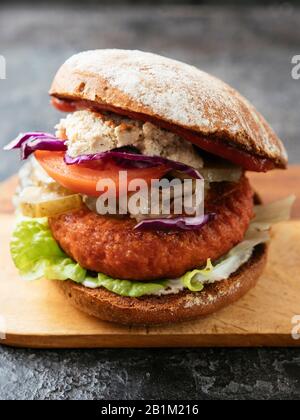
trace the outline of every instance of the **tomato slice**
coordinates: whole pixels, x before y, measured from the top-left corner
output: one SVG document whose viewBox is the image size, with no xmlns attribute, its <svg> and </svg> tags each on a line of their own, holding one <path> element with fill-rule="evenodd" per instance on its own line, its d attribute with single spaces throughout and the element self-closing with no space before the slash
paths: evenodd
<svg viewBox="0 0 300 420">
<path fill-rule="evenodd" d="M 59 111 L 68 113 L 76 111 L 77 108 L 75 103 L 72 101 L 68 101 L 61 99 L 55 98 L 51 98 L 51 104 Z"/>
<path fill-rule="evenodd" d="M 274 162 L 269 159 L 260 157 L 236 148 L 232 146 L 227 145 L 217 140 L 213 141 L 199 135 L 196 135 L 184 129 L 177 129 L 177 134 L 183 137 L 193 143 L 200 148 L 210 153 L 220 157 L 229 161 L 249 171 L 260 172 L 266 172 L 270 170 L 275 169 L 276 166 Z"/>
<path fill-rule="evenodd" d="M 161 165 L 156 167 L 146 168 L 136 168 L 124 169 L 113 162 L 93 162 L 86 164 L 67 165 L 64 161 L 65 152 L 41 151 L 36 151 L 35 156 L 38 161 L 51 178 L 64 187 L 74 192 L 96 197 L 100 196 L 101 192 L 97 191 L 97 185 L 99 181 L 106 179 L 111 179 L 116 187 L 117 195 L 121 189 L 127 191 L 126 179 L 124 184 L 120 184 L 119 175 L 119 171 L 127 171 L 127 183 L 135 179 L 144 179 L 149 186 L 152 179 L 161 179 L 169 170 L 168 165 Z"/>
</svg>

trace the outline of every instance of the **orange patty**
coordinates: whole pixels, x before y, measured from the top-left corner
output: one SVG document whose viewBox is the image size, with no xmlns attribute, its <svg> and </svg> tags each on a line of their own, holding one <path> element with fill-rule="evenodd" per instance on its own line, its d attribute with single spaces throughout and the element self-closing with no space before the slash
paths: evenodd
<svg viewBox="0 0 300 420">
<path fill-rule="evenodd" d="M 120 219 L 95 214 L 86 208 L 50 219 L 50 225 L 53 235 L 64 251 L 83 267 L 92 271 L 104 273 L 115 278 L 145 281 L 163 278 L 176 278 L 190 270 L 204 265 L 209 257 L 213 261 L 218 259 L 243 239 L 246 230 L 253 215 L 253 192 L 247 179 L 243 177 L 239 183 L 222 183 L 213 185 L 206 204 L 206 212 L 215 212 L 217 217 L 199 230 L 193 231 L 170 232 L 156 231 L 133 231 L 136 221 L 128 218 Z"/>
</svg>

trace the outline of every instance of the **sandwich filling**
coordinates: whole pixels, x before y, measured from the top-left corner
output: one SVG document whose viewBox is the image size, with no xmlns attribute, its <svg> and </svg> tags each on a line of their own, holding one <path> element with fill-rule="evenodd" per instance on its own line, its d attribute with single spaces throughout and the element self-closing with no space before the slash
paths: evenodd
<svg viewBox="0 0 300 420">
<path fill-rule="evenodd" d="M 17 221 L 11 244 L 11 253 L 15 264 L 23 278 L 29 281 L 44 278 L 51 280 L 71 280 L 89 288 L 96 288 L 103 287 L 112 292 L 122 296 L 131 297 L 140 297 L 144 295 L 163 295 L 177 293 L 185 289 L 195 292 L 201 292 L 206 285 L 224 280 L 228 278 L 250 259 L 255 247 L 269 240 L 269 230 L 273 223 L 288 220 L 291 207 L 294 201 L 294 196 L 269 205 L 255 207 L 255 216 L 250 225 L 243 240 L 216 262 L 212 263 L 210 259 L 205 266 L 188 271 L 181 277 L 174 279 L 165 279 L 147 282 L 117 279 L 102 273 L 91 273 L 73 260 L 64 252 L 55 240 L 49 226 L 48 218 L 28 218 L 20 217 Z"/>
<path fill-rule="evenodd" d="M 212 157 L 177 135 L 148 122 L 138 121 L 109 112 L 95 112 L 87 109 L 73 112 L 56 125 L 56 136 L 45 133 L 29 133 L 18 138 L 7 148 L 21 148 L 24 158 L 35 152 L 20 171 L 20 184 L 14 201 L 19 214 L 11 245 L 11 253 L 16 266 L 25 279 L 32 280 L 43 278 L 58 280 L 71 280 L 90 288 L 103 287 L 116 294 L 131 297 L 172 294 L 187 289 L 193 292 L 199 292 L 208 284 L 227 279 L 251 258 L 254 247 L 269 240 L 268 232 L 272 223 L 288 219 L 293 197 L 271 205 L 253 207 L 253 192 L 242 168 L 221 159 Z M 176 179 L 183 184 L 186 180 L 191 181 L 190 207 L 178 215 L 175 211 L 178 196 L 174 190 L 170 198 L 169 213 L 164 212 L 164 202 L 160 201 L 158 212 L 154 213 L 148 203 L 137 212 L 127 205 L 121 209 L 119 193 L 116 214 L 102 214 L 99 210 L 99 191 L 96 187 L 99 181 L 108 178 L 114 180 L 118 191 L 122 190 L 119 172 L 125 169 L 129 180 L 140 178 L 149 186 L 154 178 L 172 180 Z M 198 216 L 196 204 L 198 191 L 195 185 L 198 178 L 204 182 L 203 202 L 207 214 Z"/>
</svg>

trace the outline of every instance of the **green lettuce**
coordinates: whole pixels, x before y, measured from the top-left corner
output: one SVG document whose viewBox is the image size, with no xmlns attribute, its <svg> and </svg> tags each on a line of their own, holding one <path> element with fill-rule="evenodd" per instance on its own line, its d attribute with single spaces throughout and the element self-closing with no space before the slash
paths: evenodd
<svg viewBox="0 0 300 420">
<path fill-rule="evenodd" d="M 267 242 L 269 238 L 268 230 L 272 224 L 288 219 L 291 207 L 295 199 L 293 196 L 271 204 L 255 207 L 256 216 L 251 223 L 243 241 L 236 246 L 226 255 L 213 265 L 208 259 L 206 267 L 193 270 L 188 272 L 178 279 L 157 281 L 150 283 L 126 280 L 115 279 L 101 273 L 95 277 L 91 277 L 88 272 L 64 253 L 53 237 L 49 226 L 47 218 L 20 218 L 16 224 L 11 243 L 11 254 L 14 262 L 20 273 L 21 277 L 27 280 L 35 280 L 43 278 L 51 280 L 72 280 L 86 287 L 93 288 L 103 287 L 112 292 L 121 296 L 138 297 L 145 295 L 175 293 L 185 288 L 193 292 L 200 292 L 208 284 L 226 279 L 251 257 L 254 247 L 261 243 Z"/>
<path fill-rule="evenodd" d="M 207 261 L 207 266 L 203 269 L 196 269 L 185 274 L 181 279 L 185 287 L 192 291 L 201 291 L 205 284 L 214 283 L 229 278 L 231 274 L 238 270 L 242 265 L 248 261 L 252 254 L 254 247 L 260 244 L 268 242 L 269 238 L 269 230 L 273 224 L 289 220 L 292 206 L 295 201 L 295 196 L 290 196 L 286 198 L 269 204 L 255 206 L 255 217 L 251 222 L 245 235 L 244 240 L 233 248 L 213 266 L 210 260 Z"/>
<path fill-rule="evenodd" d="M 166 288 L 167 282 L 165 281 L 150 283 L 146 283 L 135 281 L 124 280 L 114 279 L 101 273 L 99 273 L 97 278 L 87 278 L 83 283 L 84 286 L 91 288 L 105 287 L 108 290 L 114 293 L 122 296 L 135 297 L 140 297 L 147 294 L 152 294 L 160 291 Z"/>
<path fill-rule="evenodd" d="M 86 270 L 81 267 L 66 255 L 61 249 L 53 237 L 49 227 L 47 218 L 39 218 L 33 219 L 27 218 L 23 218 L 18 221 L 14 230 L 10 248 L 13 261 L 20 273 L 21 277 L 27 280 L 36 280 L 41 278 L 61 280 L 65 280 L 70 279 L 81 284 L 86 277 Z"/>
</svg>

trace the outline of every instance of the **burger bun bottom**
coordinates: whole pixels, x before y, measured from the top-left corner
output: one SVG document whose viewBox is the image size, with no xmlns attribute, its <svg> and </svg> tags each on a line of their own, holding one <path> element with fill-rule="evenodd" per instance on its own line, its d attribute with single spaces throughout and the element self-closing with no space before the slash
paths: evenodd
<svg viewBox="0 0 300 420">
<path fill-rule="evenodd" d="M 91 289 L 71 281 L 56 281 L 57 285 L 63 292 L 70 304 L 85 313 L 101 320 L 127 325 L 155 325 L 193 320 L 213 313 L 231 304 L 239 299 L 255 286 L 266 265 L 267 255 L 267 245 L 261 244 L 256 247 L 249 261 L 227 279 L 208 285 L 200 292 L 193 292 L 186 290 L 179 293 L 159 296 L 152 295 L 136 298 L 119 296 L 103 288 Z"/>
</svg>

